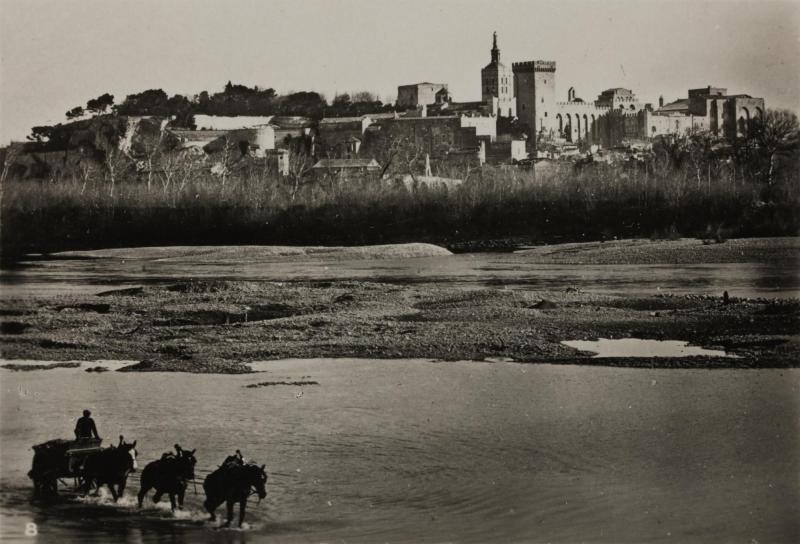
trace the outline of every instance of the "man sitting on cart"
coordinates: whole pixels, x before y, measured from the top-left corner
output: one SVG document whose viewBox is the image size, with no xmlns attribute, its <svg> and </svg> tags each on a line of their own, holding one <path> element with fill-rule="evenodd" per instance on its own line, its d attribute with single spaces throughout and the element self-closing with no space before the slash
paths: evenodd
<svg viewBox="0 0 800 544">
<path fill-rule="evenodd" d="M 69 470 L 71 474 L 78 474 L 83 471 L 83 466 L 87 458 L 87 451 L 95 449 L 99 449 L 99 437 L 94 420 L 91 417 L 91 412 L 88 410 L 83 410 L 83 417 L 78 419 L 74 430 L 76 441 L 68 448 L 67 453 L 69 460 Z M 96 445 L 91 443 L 92 438 L 97 439 L 98 443 Z"/>
<path fill-rule="evenodd" d="M 74 431 L 77 440 L 88 439 L 94 438 L 99 439 L 97 429 L 94 421 L 91 417 L 91 413 L 88 409 L 83 411 L 83 416 L 77 420 L 76 426 Z"/>
</svg>

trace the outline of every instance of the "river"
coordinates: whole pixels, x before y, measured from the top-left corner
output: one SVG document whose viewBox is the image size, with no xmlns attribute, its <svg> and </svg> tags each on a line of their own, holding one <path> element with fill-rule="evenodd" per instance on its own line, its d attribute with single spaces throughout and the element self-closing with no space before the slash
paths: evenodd
<svg viewBox="0 0 800 544">
<path fill-rule="evenodd" d="M 253 364 L 262 372 L 245 375 L 204 375 L 161 373 L 85 373 L 82 368 L 18 372 L 0 370 L 2 388 L 0 428 L 0 501 L 3 539 L 31 542 L 309 542 L 800 542 L 800 370 L 667 370 L 461 362 L 338 360 L 287 360 Z M 47 506 L 30 501 L 30 445 L 55 437 L 67 437 L 84 407 L 92 410 L 102 436 L 112 440 L 120 434 L 138 441 L 140 468 L 176 443 L 197 450 L 199 471 L 208 472 L 239 447 L 246 457 L 268 465 L 268 499 L 249 506 L 246 530 L 216 530 L 201 511 L 201 495 L 188 494 L 186 511 L 173 516 L 165 505 L 137 510 L 131 495 L 138 490 L 138 473 L 129 480 L 128 497 L 115 506 L 107 497 Z M 299 380 L 318 381 L 318 385 L 245 388 L 250 383 Z M 36 524 L 37 538 L 23 536 L 29 523 Z"/>
<path fill-rule="evenodd" d="M 10 270 L 0 270 L 0 298 L 52 296 L 59 294 L 92 294 L 115 287 L 165 283 L 195 279 L 218 279 L 264 281 L 320 281 L 353 280 L 405 283 L 433 282 L 472 288 L 489 287 L 534 289 L 538 290 L 576 288 L 597 293 L 649 296 L 656 294 L 712 294 L 719 297 L 726 289 L 733 297 L 800 297 L 800 275 L 794 263 L 746 263 L 619 265 L 561 265 L 532 263 L 522 256 L 510 253 L 477 253 L 446 256 L 371 260 L 365 259 L 344 260 L 320 257 L 302 259 L 282 257 L 217 261 L 200 258 L 180 260 L 145 257 L 134 259 L 106 258 L 65 258 L 29 262 Z"/>
</svg>

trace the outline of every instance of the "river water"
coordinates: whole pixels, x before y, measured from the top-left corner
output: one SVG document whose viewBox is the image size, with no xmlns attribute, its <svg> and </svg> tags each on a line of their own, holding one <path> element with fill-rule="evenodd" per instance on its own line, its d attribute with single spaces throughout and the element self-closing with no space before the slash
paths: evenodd
<svg viewBox="0 0 800 544">
<path fill-rule="evenodd" d="M 490 287 L 536 289 L 540 290 L 578 288 L 596 293 L 650 296 L 656 294 L 712 294 L 720 297 L 725 290 L 733 297 L 800 297 L 800 274 L 795 263 L 738 263 L 675 265 L 560 265 L 531 263 L 524 256 L 508 253 L 479 253 L 434 257 L 369 260 L 344 260 L 319 257 L 304 259 L 282 257 L 217 261 L 201 259 L 175 260 L 144 256 L 136 259 L 102 258 L 85 259 L 71 258 L 30 262 L 14 270 L 0 270 L 0 298 L 48 296 L 67 293 L 92 294 L 115 287 L 164 283 L 194 279 L 221 279 L 263 281 L 309 281 L 357 280 L 401 283 L 430 282 L 474 288 Z"/>
<path fill-rule="evenodd" d="M 0 430 L 0 501 L 3 539 L 29 542 L 339 542 L 800 542 L 800 370 L 668 370 L 460 362 L 341 360 L 289 360 L 253 364 L 262 372 L 246 375 L 203 375 L 160 373 L 85 373 L 82 368 L 19 372 L 0 370 L 2 388 Z M 246 530 L 217 530 L 201 513 L 201 495 L 188 494 L 186 511 L 173 516 L 165 505 L 137 510 L 130 496 L 114 506 L 107 497 L 45 505 L 30 502 L 30 445 L 70 433 L 82 408 L 91 408 L 102 436 L 138 439 L 140 468 L 176 443 L 197 449 L 198 471 L 208 471 L 239 447 L 246 457 L 268 465 L 268 498 L 248 509 Z M 318 381 L 319 385 L 243 387 L 264 381 Z M 138 491 L 138 473 L 129 480 L 129 495 Z M 30 523 L 36 524 L 37 538 L 23 536 Z"/>
</svg>

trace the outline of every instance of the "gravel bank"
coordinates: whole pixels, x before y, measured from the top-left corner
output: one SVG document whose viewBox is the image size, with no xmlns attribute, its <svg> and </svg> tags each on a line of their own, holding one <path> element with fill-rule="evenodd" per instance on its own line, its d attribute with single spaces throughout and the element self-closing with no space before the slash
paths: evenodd
<svg viewBox="0 0 800 544">
<path fill-rule="evenodd" d="M 718 368 L 791 367 L 800 365 L 800 302 L 793 300 L 759 300 L 731 299 L 726 305 L 720 297 L 643 297 L 603 296 L 570 289 L 563 291 L 508 290 L 492 288 L 467 289 L 441 284 L 404 285 L 363 282 L 290 283 L 223 281 L 199 281 L 146 287 L 134 293 L 111 293 L 100 299 L 109 305 L 107 314 L 88 310 L 97 297 L 60 297 L 31 301 L 4 301 L 3 310 L 18 311 L 15 320 L 30 325 L 20 333 L 2 336 L 4 358 L 52 361 L 112 359 L 142 360 L 127 371 L 250 372 L 247 362 L 287 358 L 340 357 L 371 358 L 430 358 L 448 360 L 485 360 L 510 357 L 516 361 L 625 366 Z M 602 338 L 680 339 L 702 347 L 727 350 L 739 358 L 628 359 L 600 360 L 560 344 L 560 341 Z"/>
</svg>

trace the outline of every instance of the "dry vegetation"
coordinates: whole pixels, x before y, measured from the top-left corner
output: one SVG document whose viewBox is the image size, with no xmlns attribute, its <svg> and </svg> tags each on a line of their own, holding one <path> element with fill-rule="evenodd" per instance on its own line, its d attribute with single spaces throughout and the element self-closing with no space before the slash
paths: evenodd
<svg viewBox="0 0 800 544">
<path fill-rule="evenodd" d="M 255 166 L 229 173 L 224 180 L 193 163 L 165 182 L 150 185 L 126 171 L 114 173 L 113 187 L 107 170 L 55 180 L 4 180 L 2 188 L 2 241 L 5 261 L 27 252 L 147 245 L 238 244 L 363 244 L 414 241 L 427 241 L 446 245 L 468 240 L 522 236 L 531 241 L 610 239 L 614 237 L 677 237 L 681 235 L 722 239 L 729 236 L 792 235 L 798 231 L 800 194 L 797 171 L 786 168 L 776 182 L 769 184 L 720 160 L 698 177 L 692 168 L 664 166 L 654 159 L 648 163 L 593 165 L 578 171 L 569 163 L 535 171 L 509 167 L 488 167 L 472 172 L 463 186 L 451 190 L 422 188 L 412 191 L 377 178 L 304 180 L 297 184 Z M 459 171 L 437 173 L 457 177 Z"/>
</svg>

